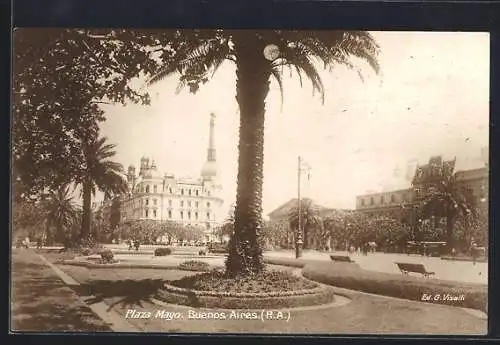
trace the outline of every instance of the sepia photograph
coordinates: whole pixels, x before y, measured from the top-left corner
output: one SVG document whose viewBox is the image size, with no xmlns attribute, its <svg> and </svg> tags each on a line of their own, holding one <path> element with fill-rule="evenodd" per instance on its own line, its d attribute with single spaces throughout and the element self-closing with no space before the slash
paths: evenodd
<svg viewBox="0 0 500 345">
<path fill-rule="evenodd" d="M 188 29 L 17 28 L 13 30 L 12 43 L 10 332 L 103 332 L 267 334 L 487 335 L 488 310 L 489 112 L 490 36 L 485 32 Z"/>
</svg>

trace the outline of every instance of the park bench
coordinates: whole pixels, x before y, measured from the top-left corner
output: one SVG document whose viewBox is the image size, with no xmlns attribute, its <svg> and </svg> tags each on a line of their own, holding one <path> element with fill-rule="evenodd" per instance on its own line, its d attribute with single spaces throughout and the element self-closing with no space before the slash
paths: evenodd
<svg viewBox="0 0 500 345">
<path fill-rule="evenodd" d="M 417 273 L 421 274 L 426 278 L 430 276 L 435 274 L 434 272 L 430 272 L 426 270 L 423 264 L 407 263 L 400 263 L 396 262 L 396 264 L 402 273 L 406 275 L 411 272 L 413 273 Z"/>
<path fill-rule="evenodd" d="M 333 261 L 342 262 L 346 262 L 353 263 L 353 262 L 349 256 L 331 255 L 330 256 L 331 260 Z"/>
</svg>

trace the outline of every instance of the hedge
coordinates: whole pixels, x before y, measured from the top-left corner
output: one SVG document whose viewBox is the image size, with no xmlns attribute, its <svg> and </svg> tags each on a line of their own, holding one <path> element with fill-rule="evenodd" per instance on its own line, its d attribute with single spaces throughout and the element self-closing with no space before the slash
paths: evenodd
<svg viewBox="0 0 500 345">
<path fill-rule="evenodd" d="M 264 258 L 264 262 L 268 264 L 285 266 L 297 268 L 303 268 L 307 265 L 317 263 L 317 260 L 298 259 L 288 258 Z M 334 265 L 339 267 L 346 266 L 353 269 L 360 269 L 360 267 L 357 263 L 353 262 L 342 262 L 339 261 L 335 262 L 328 262 L 329 265 Z"/>
<path fill-rule="evenodd" d="M 160 247 L 155 249 L 154 254 L 156 256 L 167 256 L 172 254 L 172 249 L 167 247 L 168 248 Z"/>
<path fill-rule="evenodd" d="M 371 271 L 330 262 L 317 262 L 308 264 L 303 268 L 303 276 L 311 280 L 333 286 L 369 293 L 417 301 L 422 301 L 422 295 L 427 294 L 433 296 L 439 295 L 443 296 L 448 294 L 453 296 L 464 295 L 464 300 L 460 301 L 434 300 L 429 302 L 477 309 L 487 313 L 487 286 L 479 284 L 466 283 L 416 277 L 380 272 Z"/>
</svg>

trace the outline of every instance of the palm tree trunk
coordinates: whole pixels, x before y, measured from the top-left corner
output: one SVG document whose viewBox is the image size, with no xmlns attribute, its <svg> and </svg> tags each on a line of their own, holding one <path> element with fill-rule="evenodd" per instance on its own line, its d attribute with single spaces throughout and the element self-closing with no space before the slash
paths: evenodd
<svg viewBox="0 0 500 345">
<path fill-rule="evenodd" d="M 240 32 L 234 39 L 237 64 L 237 93 L 236 97 L 240 111 L 239 158 L 234 228 L 234 237 L 230 245 L 228 258 L 226 262 L 226 273 L 230 276 L 258 274 L 264 267 L 261 248 L 258 240 L 263 227 L 262 212 L 263 159 L 265 100 L 269 90 L 269 79 L 271 74 L 270 63 L 263 57 L 263 51 L 265 44 L 252 33 Z"/>
<path fill-rule="evenodd" d="M 91 185 L 88 181 L 83 184 L 83 213 L 82 218 L 81 239 L 87 239 L 90 234 L 92 217 L 91 202 L 92 192 Z"/>
</svg>

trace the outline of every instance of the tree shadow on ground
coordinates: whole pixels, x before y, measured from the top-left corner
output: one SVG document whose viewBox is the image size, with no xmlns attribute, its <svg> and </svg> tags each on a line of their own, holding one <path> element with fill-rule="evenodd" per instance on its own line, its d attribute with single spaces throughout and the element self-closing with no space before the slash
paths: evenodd
<svg viewBox="0 0 500 345">
<path fill-rule="evenodd" d="M 74 288 L 80 296 L 88 296 L 86 303 L 91 304 L 98 303 L 108 299 L 119 299 L 109 304 L 108 311 L 119 305 L 124 307 L 133 308 L 138 306 L 143 308 L 143 302 L 151 302 L 151 300 L 164 285 L 164 280 L 160 279 L 149 279 L 137 280 L 128 279 L 124 280 L 95 280 L 81 285 Z"/>
<path fill-rule="evenodd" d="M 81 302 L 74 292 L 60 280 L 50 267 L 46 266 L 32 251 L 14 252 L 12 258 L 11 313 L 11 330 L 15 332 L 44 331 L 87 331 L 111 331 L 110 327 L 99 318 L 85 305 Z"/>
</svg>

